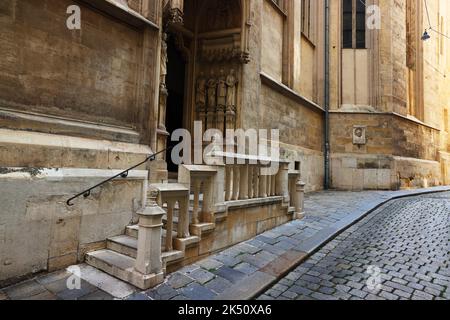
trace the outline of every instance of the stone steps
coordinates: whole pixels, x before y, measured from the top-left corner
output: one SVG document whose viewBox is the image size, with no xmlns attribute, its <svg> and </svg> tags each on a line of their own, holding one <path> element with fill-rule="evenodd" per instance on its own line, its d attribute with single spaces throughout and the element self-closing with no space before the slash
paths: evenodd
<svg viewBox="0 0 450 320">
<path fill-rule="evenodd" d="M 139 225 L 126 226 L 124 234 L 106 239 L 106 249 L 87 253 L 85 258 L 86 264 L 123 281 L 130 283 L 139 288 L 147 288 L 152 286 L 153 281 L 160 278 L 160 275 L 152 275 L 146 276 L 139 273 L 135 270 L 138 245 Z M 190 226 L 191 236 L 185 239 L 178 239 L 178 206 L 174 209 L 173 226 L 173 230 L 166 231 L 167 215 L 164 215 L 162 220 L 163 224 L 161 244 L 161 255 L 164 271 L 166 270 L 168 265 L 175 263 L 185 258 L 186 249 L 198 246 L 201 240 L 202 234 L 213 232 L 215 228 L 215 224 L 209 223 L 204 223 Z M 178 184 L 164 184 L 160 185 L 155 185 L 159 191 L 170 195 L 187 193 L 189 190 L 182 185 Z M 174 250 L 164 253 L 167 234 L 171 234 Z M 189 210 L 189 219 L 192 220 L 192 206 Z M 165 205 L 162 209 L 167 209 Z"/>
<path fill-rule="evenodd" d="M 126 230 L 125 235 L 136 239 L 138 238 L 139 226 L 137 225 L 134 225 L 126 227 Z M 164 243 L 166 236 L 167 232 L 164 228 L 162 231 L 163 243 Z M 177 234 L 178 233 L 174 230 L 172 233 L 172 238 L 176 238 Z"/>
<path fill-rule="evenodd" d="M 123 281 L 129 282 L 130 276 L 133 272 L 136 260 L 136 259 L 124 254 L 108 249 L 91 252 L 86 254 L 85 260 L 87 264 L 111 275 Z M 165 264 L 185 258 L 184 252 L 175 250 L 168 252 L 162 252 L 162 259 Z"/>
<path fill-rule="evenodd" d="M 133 258 L 136 258 L 137 254 L 138 241 L 136 237 L 125 235 L 109 238 L 107 241 L 107 249 L 126 255 Z M 166 230 L 163 230 L 162 245 L 162 251 L 164 251 L 164 245 L 166 237 Z M 177 236 L 177 232 L 172 232 L 172 239 L 175 239 Z"/>
<path fill-rule="evenodd" d="M 154 286 L 161 282 L 164 275 L 144 275 L 136 273 L 134 268 L 135 264 L 135 259 L 111 250 L 106 249 L 104 250 L 100 250 L 86 254 L 85 259 L 87 264 L 116 278 L 142 289 L 149 288 Z"/>
</svg>

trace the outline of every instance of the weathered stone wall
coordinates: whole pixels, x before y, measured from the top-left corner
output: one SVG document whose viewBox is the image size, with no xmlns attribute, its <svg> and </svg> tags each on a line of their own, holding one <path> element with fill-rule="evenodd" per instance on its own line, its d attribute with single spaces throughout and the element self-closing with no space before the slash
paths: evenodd
<svg viewBox="0 0 450 320">
<path fill-rule="evenodd" d="M 80 199 L 73 202 L 77 205 L 69 208 L 65 202 L 73 195 L 117 173 L 110 170 L 101 170 L 18 168 L 0 168 L 0 201 L 2 205 L 0 212 L 0 283 L 5 280 L 47 270 L 52 271 L 83 261 L 85 252 L 104 247 L 106 238 L 124 233 L 124 228 L 134 219 L 133 213 L 142 203 L 143 187 L 148 171 L 137 171 L 131 172 L 128 179 L 114 182 L 94 191 L 89 199 Z"/>
<path fill-rule="evenodd" d="M 268 1 L 263 1 L 262 24 L 262 56 L 261 58 L 262 70 L 275 79 L 280 82 L 282 81 L 283 73 L 283 42 L 284 20 L 284 16 Z"/>
<path fill-rule="evenodd" d="M 157 26 L 133 17 L 126 11 L 106 2 L 95 10 L 81 1 L 59 0 L 5 0 L 0 2 L 0 102 L 0 217 L 0 281 L 36 272 L 61 268 L 81 260 L 86 250 L 103 246 L 106 238 L 122 234 L 142 201 L 142 189 L 148 175 L 145 165 L 124 180 L 117 181 L 95 191 L 89 199 L 78 201 L 74 207 L 68 207 L 65 203 L 71 196 L 84 190 L 143 160 L 153 151 L 156 134 L 156 105 L 159 35 Z M 81 30 L 69 30 L 66 25 L 68 6 L 74 4 L 81 6 Z M 143 6 L 142 10 L 152 18 L 160 17 L 156 1 L 151 1 L 150 6 Z"/>
<path fill-rule="evenodd" d="M 355 114 L 333 113 L 331 124 L 332 168 L 332 184 L 334 188 L 349 190 L 378 189 L 393 189 L 441 185 L 442 181 L 440 166 L 438 161 L 439 139 L 439 131 L 431 127 L 425 126 L 415 120 L 408 119 L 394 114 Z M 355 125 L 366 127 L 366 134 L 367 144 L 360 146 L 353 144 L 353 129 Z"/>
<path fill-rule="evenodd" d="M 2 106 L 77 119 L 132 127 L 136 127 L 138 109 L 137 104 L 137 77 L 141 50 L 141 32 L 86 7 L 82 6 L 82 31 L 74 32 L 66 28 L 67 8 L 74 1 L 66 0 L 49 0 L 36 2 L 32 0 L 4 0 L 1 5 L 2 18 L 0 21 L 2 29 L 0 47 L 3 57 L 0 63 L 0 83 L 2 90 L 1 100 Z"/>
<path fill-rule="evenodd" d="M 296 100 L 280 93 L 268 86 L 263 85 L 261 89 L 261 102 L 258 114 L 260 119 L 256 125 L 260 128 L 267 128 L 278 129 L 280 133 L 280 137 L 281 147 L 283 151 L 282 157 L 294 162 L 301 162 L 302 179 L 306 182 L 308 191 L 319 190 L 323 188 L 323 152 L 322 148 L 323 144 L 323 118 L 321 110 L 316 110 L 312 107 L 308 107 Z"/>
<path fill-rule="evenodd" d="M 173 272 L 179 269 L 183 266 L 191 264 L 216 252 L 252 238 L 266 231 L 286 223 L 292 220 L 293 214 L 287 214 L 286 207 L 281 204 L 281 200 L 277 200 L 265 205 L 259 205 L 255 204 L 238 206 L 228 209 L 227 214 L 221 217 L 217 216 L 216 226 L 213 232 L 202 234 L 201 240 L 198 246 L 187 248 L 185 258 L 181 261 L 176 262 L 168 265 L 168 272 Z"/>
<path fill-rule="evenodd" d="M 307 191 L 319 190 L 323 188 L 323 111 L 316 106 L 311 106 L 307 100 L 318 101 L 317 82 L 321 77 L 315 73 L 319 69 L 316 63 L 317 53 L 309 42 L 303 38 L 300 31 L 301 15 L 300 1 L 295 1 L 285 15 L 267 0 L 261 1 L 251 1 L 253 27 L 249 31 L 251 62 L 243 67 L 243 97 L 240 118 L 243 129 L 279 129 L 283 152 L 282 157 L 294 162 L 301 162 L 302 179 L 307 183 Z M 291 87 L 283 83 L 288 68 L 293 72 Z M 293 24 L 291 36 L 286 44 L 286 29 L 291 22 Z M 283 65 L 283 59 L 292 58 L 292 66 Z M 261 80 L 268 76 L 269 80 Z"/>
</svg>

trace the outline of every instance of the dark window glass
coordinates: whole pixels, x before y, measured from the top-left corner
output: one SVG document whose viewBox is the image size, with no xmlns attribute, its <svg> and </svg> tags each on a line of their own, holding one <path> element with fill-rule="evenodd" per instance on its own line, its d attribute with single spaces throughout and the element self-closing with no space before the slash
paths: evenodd
<svg viewBox="0 0 450 320">
<path fill-rule="evenodd" d="M 343 48 L 352 48 L 353 43 L 352 39 L 353 39 L 352 35 L 353 19 L 352 0 L 343 0 Z"/>
<path fill-rule="evenodd" d="M 366 0 L 343 0 L 343 48 L 347 48 L 362 49 L 366 48 Z"/>
<path fill-rule="evenodd" d="M 365 0 L 356 0 L 356 47 L 357 49 L 361 49 L 366 48 L 365 34 L 366 24 L 365 4 Z"/>
</svg>

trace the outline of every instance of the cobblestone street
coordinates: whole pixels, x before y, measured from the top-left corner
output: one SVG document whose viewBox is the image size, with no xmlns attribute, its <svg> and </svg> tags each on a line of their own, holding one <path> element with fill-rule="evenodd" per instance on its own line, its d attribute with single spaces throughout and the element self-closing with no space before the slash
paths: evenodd
<svg viewBox="0 0 450 320">
<path fill-rule="evenodd" d="M 390 300 L 406 299 L 421 300 L 450 300 L 450 270 L 449 266 L 450 238 L 450 193 L 445 193 L 401 199 L 390 202 L 347 230 L 308 259 L 259 298 L 263 300 L 279 299 L 298 300 L 362 299 L 371 300 L 385 299 Z"/>
</svg>

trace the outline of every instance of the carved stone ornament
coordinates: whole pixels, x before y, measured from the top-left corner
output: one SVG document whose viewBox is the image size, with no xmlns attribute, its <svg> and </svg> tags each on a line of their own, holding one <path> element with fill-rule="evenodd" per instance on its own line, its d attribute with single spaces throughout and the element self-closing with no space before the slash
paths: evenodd
<svg viewBox="0 0 450 320">
<path fill-rule="evenodd" d="M 201 40 L 200 45 L 200 56 L 201 60 L 209 63 L 216 62 L 229 62 L 234 61 L 245 64 L 249 62 L 249 54 L 242 51 L 241 44 L 241 35 L 237 33 L 235 34 L 219 38 L 209 39 L 205 39 Z"/>
<path fill-rule="evenodd" d="M 365 145 L 367 144 L 366 133 L 367 128 L 364 126 L 354 126 L 353 131 L 353 144 L 356 145 Z"/>
</svg>

